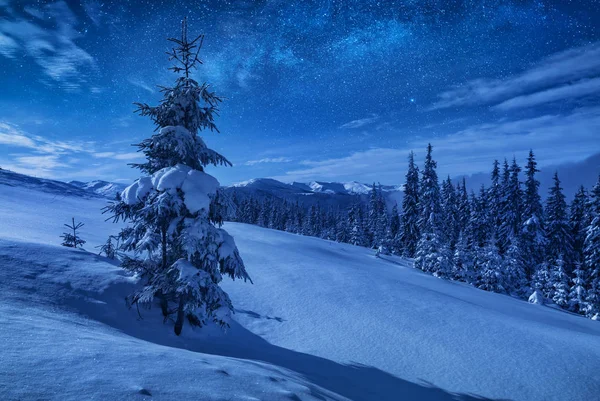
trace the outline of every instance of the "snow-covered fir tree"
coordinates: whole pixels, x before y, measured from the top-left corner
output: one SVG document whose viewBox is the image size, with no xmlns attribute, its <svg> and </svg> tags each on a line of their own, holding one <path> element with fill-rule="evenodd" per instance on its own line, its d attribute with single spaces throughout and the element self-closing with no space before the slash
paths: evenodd
<svg viewBox="0 0 600 401">
<path fill-rule="evenodd" d="M 574 258 L 571 231 L 569 224 L 567 205 L 560 183 L 557 172 L 556 171 L 553 178 L 554 184 L 551 188 L 546 203 L 546 224 L 545 228 L 546 232 L 546 261 L 552 266 L 556 266 L 560 257 L 563 267 L 562 268 L 572 272 L 572 268 L 568 269 L 565 265 L 570 266 L 574 263 Z"/>
<path fill-rule="evenodd" d="M 504 287 L 507 292 L 518 297 L 524 298 L 529 295 L 529 285 L 522 260 L 523 254 L 518 238 L 514 238 L 510 243 L 509 247 L 505 253 L 503 263 Z"/>
<path fill-rule="evenodd" d="M 436 168 L 437 164 L 432 157 L 432 147 L 430 143 L 427 149 L 427 153 L 420 183 L 419 206 L 420 211 L 419 220 L 419 224 L 420 238 L 417 247 L 415 261 L 415 266 L 420 269 L 440 277 L 448 277 L 451 273 L 451 267 L 449 259 L 448 250 L 444 243 L 441 234 L 441 222 L 442 214 L 440 202 L 440 190 Z"/>
<path fill-rule="evenodd" d="M 494 160 L 491 176 L 491 184 L 487 194 L 487 199 L 489 210 L 491 235 L 493 235 L 498 241 L 499 229 L 501 225 L 502 191 L 499 163 L 498 160 Z"/>
<path fill-rule="evenodd" d="M 499 249 L 501 253 L 505 252 L 509 247 L 512 241 L 520 236 L 521 230 L 522 206 L 522 192 L 520 184 L 519 175 L 521 170 L 514 158 L 510 168 L 506 159 L 504 163 L 502 186 L 501 219 L 501 225 L 499 229 Z"/>
<path fill-rule="evenodd" d="M 590 207 L 588 194 L 583 186 L 581 186 L 575 195 L 570 207 L 569 222 L 570 230 L 572 238 L 574 263 L 583 263 L 584 261 L 583 253 L 585 240 L 587 233 L 587 228 L 591 221 Z"/>
<path fill-rule="evenodd" d="M 390 219 L 388 234 L 387 242 L 391 252 L 396 255 L 401 255 L 403 252 L 401 237 L 401 228 L 400 217 L 398 213 L 398 207 L 396 203 L 392 208 Z"/>
<path fill-rule="evenodd" d="M 455 280 L 467 282 L 474 282 L 473 259 L 473 251 L 472 244 L 469 240 L 468 236 L 466 232 L 461 232 L 453 255 L 452 264 L 452 269 L 451 278 Z"/>
<path fill-rule="evenodd" d="M 446 180 L 442 183 L 441 196 L 442 218 L 442 236 L 450 251 L 453 252 L 457 243 L 460 230 L 458 219 L 458 206 L 455 188 L 451 180 L 449 175 Z"/>
<path fill-rule="evenodd" d="M 469 221 L 471 217 L 471 205 L 466 185 L 466 181 L 463 176 L 462 182 L 457 184 L 456 192 L 457 212 L 457 228 L 459 233 L 464 233 L 467 228 Z"/>
<path fill-rule="evenodd" d="M 143 287 L 131 296 L 130 303 L 149 304 L 158 298 L 165 319 L 175 314 L 175 334 L 180 335 L 186 318 L 193 326 L 202 326 L 211 320 L 222 326 L 227 325 L 226 316 L 233 308 L 231 300 L 219 285 L 224 275 L 245 280 L 250 279 L 233 239 L 221 226 L 226 209 L 218 181 L 204 171 L 207 165 L 232 165 L 227 159 L 207 146 L 198 133 L 203 130 L 218 131 L 214 121 L 221 99 L 205 84 L 200 84 L 190 76 L 200 61 L 198 55 L 203 39 L 203 34 L 190 40 L 187 35 L 187 22 L 183 20 L 181 38 L 170 38 L 175 47 L 169 54 L 175 65 L 169 68 L 178 75 L 173 86 L 160 89 L 163 96 L 158 106 L 138 104 L 140 115 L 150 117 L 156 126 L 157 132 L 137 145 L 146 158 L 144 163 L 133 165 L 146 174 L 124 190 L 121 202 L 116 202 L 107 208 L 114 216 L 115 221 L 123 220 L 131 225 L 122 233 L 122 250 L 132 252 L 136 259 L 126 258 L 122 266 L 142 276 Z"/>
<path fill-rule="evenodd" d="M 567 309 L 569 306 L 569 299 L 570 287 L 569 278 L 565 270 L 565 264 L 562 255 L 558 255 L 553 261 L 550 267 L 551 273 L 552 291 L 553 289 L 552 298 L 553 302 L 560 307 Z"/>
<path fill-rule="evenodd" d="M 600 175 L 598 180 L 591 192 L 590 209 L 592 220 L 588 227 L 584 244 L 584 265 L 586 270 L 588 283 L 586 302 L 587 304 L 586 315 L 591 317 L 600 312 Z"/>
<path fill-rule="evenodd" d="M 524 260 L 526 272 L 530 278 L 544 261 L 545 240 L 544 233 L 544 215 L 541 200 L 539 193 L 539 181 L 535 178 L 535 174 L 539 172 L 533 151 L 530 150 L 525 171 L 526 178 L 521 221 L 523 225 L 521 234 L 522 238 L 522 244 L 525 255 Z"/>
<path fill-rule="evenodd" d="M 402 206 L 401 223 L 400 231 L 403 255 L 410 258 L 414 257 L 416 252 L 417 244 L 420 238 L 419 226 L 418 222 L 419 216 L 419 171 L 414 161 L 414 153 L 410 152 L 408 159 L 408 170 L 406 174 L 406 181 L 404 187 Z"/>
<path fill-rule="evenodd" d="M 573 273 L 569 295 L 569 310 L 573 311 L 573 312 L 585 315 L 589 311 L 589 306 L 587 302 L 587 297 L 588 277 L 586 273 L 585 268 L 582 263 L 576 261 L 575 269 Z"/>
<path fill-rule="evenodd" d="M 478 280 L 477 280 L 479 288 L 487 291 L 501 293 L 506 293 L 503 273 L 502 269 L 503 265 L 502 261 L 495 243 L 495 238 L 490 238 L 488 244 L 479 250 L 480 270 Z"/>
</svg>

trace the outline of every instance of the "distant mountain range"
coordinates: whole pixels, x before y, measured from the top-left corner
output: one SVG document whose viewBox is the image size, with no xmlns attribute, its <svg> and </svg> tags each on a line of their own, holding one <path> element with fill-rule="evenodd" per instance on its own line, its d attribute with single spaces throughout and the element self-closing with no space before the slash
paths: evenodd
<svg viewBox="0 0 600 401">
<path fill-rule="evenodd" d="M 101 180 L 96 180 L 88 182 L 74 181 L 70 181 L 67 183 L 74 186 L 86 191 L 94 193 L 98 195 L 106 197 L 110 199 L 115 199 L 117 194 L 123 191 L 128 185 L 119 183 L 109 182 Z"/>
<path fill-rule="evenodd" d="M 359 199 L 365 200 L 372 188 L 372 184 L 370 185 L 354 181 L 345 183 L 314 181 L 307 183 L 294 182 L 289 184 L 268 178 L 258 178 L 235 184 L 226 188 L 226 192 L 240 198 L 251 196 L 261 198 L 272 196 L 292 201 L 297 201 L 302 204 L 309 206 L 313 204 L 342 208 L 347 207 Z M 383 185 L 381 187 L 389 207 L 402 201 L 402 186 Z"/>
<path fill-rule="evenodd" d="M 252 196 L 256 198 L 275 197 L 309 206 L 315 204 L 319 204 L 325 207 L 344 208 L 359 200 L 367 200 L 372 186 L 354 181 L 343 183 L 315 181 L 307 183 L 294 182 L 290 184 L 267 178 L 258 178 L 235 184 L 224 188 L 226 192 L 241 199 Z M 126 188 L 127 184 L 96 180 L 88 182 L 76 181 L 65 182 L 34 177 L 0 169 L 0 185 L 28 187 L 60 195 L 67 195 L 85 197 L 103 197 L 109 199 L 115 199 L 116 195 Z M 382 185 L 382 189 L 390 209 L 396 201 L 400 204 L 402 197 L 402 186 Z"/>
</svg>

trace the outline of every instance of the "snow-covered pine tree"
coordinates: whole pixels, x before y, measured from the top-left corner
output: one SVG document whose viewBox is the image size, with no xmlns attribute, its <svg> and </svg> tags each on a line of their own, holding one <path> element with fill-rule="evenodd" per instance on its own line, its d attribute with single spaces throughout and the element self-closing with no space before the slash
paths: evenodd
<svg viewBox="0 0 600 401">
<path fill-rule="evenodd" d="M 539 193 L 539 182 L 535 177 L 535 173 L 539 172 L 533 151 L 530 150 L 525 171 L 526 176 L 524 196 L 523 201 L 522 218 L 521 220 L 523 225 L 521 234 L 522 240 L 522 244 L 525 255 L 524 259 L 525 265 L 525 270 L 529 277 L 534 274 L 540 265 L 544 260 L 545 240 L 544 231 L 544 215 L 541 200 Z"/>
<path fill-rule="evenodd" d="M 560 257 L 564 270 L 569 272 L 573 270 L 574 256 L 573 251 L 571 231 L 569 225 L 567 210 L 567 204 L 560 183 L 557 172 L 554 173 L 554 185 L 550 188 L 550 192 L 546 202 L 546 224 L 545 228 L 546 234 L 546 261 L 552 266 L 557 266 L 559 257 Z"/>
<path fill-rule="evenodd" d="M 459 233 L 463 233 L 466 231 L 469 221 L 471 217 L 471 206 L 466 185 L 466 181 L 463 176 L 462 183 L 457 184 L 456 195 L 457 193 L 457 221 L 458 229 Z"/>
<path fill-rule="evenodd" d="M 268 228 L 270 224 L 271 212 L 273 206 L 272 204 L 272 200 L 270 197 L 266 197 L 261 203 L 260 210 L 258 217 L 257 224 L 262 227 L 266 227 Z"/>
<path fill-rule="evenodd" d="M 388 234 L 387 242 L 389 246 L 391 252 L 396 255 L 401 255 L 403 251 L 402 247 L 400 231 L 400 217 L 398 213 L 398 207 L 396 202 L 392 208 L 390 219 Z"/>
<path fill-rule="evenodd" d="M 586 235 L 586 231 L 588 226 L 591 221 L 591 214 L 589 210 L 589 200 L 588 195 L 584 187 L 582 185 L 575 195 L 570 207 L 569 223 L 573 244 L 574 259 L 573 264 L 578 263 L 582 264 L 584 261 L 583 252 Z"/>
<path fill-rule="evenodd" d="M 419 171 L 414 162 L 414 153 L 411 151 L 408 158 L 408 170 L 406 174 L 406 181 L 404 187 L 400 232 L 402 247 L 404 256 L 411 258 L 415 256 L 417 244 L 420 238 L 418 222 L 419 216 Z"/>
<path fill-rule="evenodd" d="M 582 263 L 576 261 L 575 269 L 573 273 L 572 283 L 569 294 L 569 309 L 574 312 L 585 315 L 589 309 L 587 301 L 587 296 L 588 278 L 584 267 Z"/>
<path fill-rule="evenodd" d="M 178 75 L 174 86 L 161 88 L 163 97 L 158 106 L 138 104 L 138 113 L 150 117 L 156 126 L 157 132 L 137 145 L 146 158 L 144 163 L 133 165 L 148 175 L 140 178 L 122 192 L 122 200 L 106 208 L 113 214 L 115 221 L 123 220 L 130 223 L 129 230 L 122 231 L 123 239 L 122 250 L 134 252 L 136 259 L 127 258 L 122 266 L 140 275 L 144 286 L 130 297 L 130 302 L 150 304 L 155 298 L 159 298 L 164 317 L 176 314 L 174 330 L 177 335 L 181 333 L 185 317 L 192 325 L 201 326 L 211 320 L 222 326 L 227 325 L 224 315 L 234 310 L 231 301 L 219 285 L 223 275 L 246 280 L 250 280 L 233 239 L 221 226 L 225 211 L 218 181 L 204 171 L 207 165 L 232 165 L 227 159 L 207 146 L 197 132 L 203 130 L 218 131 L 214 121 L 221 99 L 205 84 L 200 84 L 190 77 L 192 71 L 200 62 L 198 55 L 203 39 L 203 34 L 191 40 L 187 37 L 187 21 L 183 20 L 181 38 L 168 39 L 175 45 L 169 56 L 176 63 L 170 69 Z"/>
<path fill-rule="evenodd" d="M 504 255 L 503 265 L 504 283 L 505 290 L 510 294 L 523 298 L 525 298 L 529 295 L 530 289 L 522 260 L 523 254 L 518 238 L 513 238 L 507 250 Z"/>
<path fill-rule="evenodd" d="M 553 264 L 550 265 L 552 286 L 553 290 L 552 299 L 557 306 L 566 309 L 569 307 L 569 293 L 570 291 L 569 278 L 565 270 L 565 264 L 561 254 L 553 260 Z"/>
<path fill-rule="evenodd" d="M 458 238 L 459 233 L 458 212 L 458 207 L 455 188 L 451 181 L 450 176 L 448 176 L 446 180 L 442 184 L 441 196 L 442 216 L 442 238 L 449 248 L 450 252 L 454 252 Z"/>
<path fill-rule="evenodd" d="M 385 254 L 389 253 L 389 220 L 385 201 L 381 184 L 379 184 L 377 194 L 377 217 L 376 232 L 374 232 L 373 240 L 374 242 L 373 246 L 377 249 L 381 249 L 381 251 Z"/>
<path fill-rule="evenodd" d="M 500 169 L 498 160 L 494 160 L 492 173 L 491 174 L 491 185 L 488 191 L 487 196 L 490 220 L 490 225 L 491 233 L 498 241 L 499 229 L 501 225 L 502 195 L 502 186 L 500 180 Z"/>
<path fill-rule="evenodd" d="M 453 255 L 452 268 L 452 272 L 451 277 L 455 280 L 466 282 L 473 282 L 473 256 L 472 254 L 473 250 L 466 232 L 461 232 Z"/>
<path fill-rule="evenodd" d="M 359 203 L 354 203 L 351 208 L 348 215 L 348 225 L 350 232 L 349 236 L 351 244 L 359 246 L 368 246 L 368 241 L 367 236 L 365 232 L 363 221 L 363 214 L 361 206 Z"/>
<path fill-rule="evenodd" d="M 441 222 L 442 214 L 440 202 L 440 190 L 436 168 L 437 164 L 432 157 L 432 147 L 430 143 L 427 149 L 427 153 L 420 183 L 419 208 L 420 212 L 419 221 L 419 230 L 421 234 L 417 247 L 415 262 L 415 267 L 440 277 L 448 277 L 451 273 L 450 269 L 451 265 L 449 259 L 448 250 L 441 237 Z"/>
<path fill-rule="evenodd" d="M 479 251 L 481 255 L 479 258 L 480 268 L 478 283 L 478 288 L 488 291 L 500 293 L 506 292 L 504 284 L 503 263 L 495 243 L 495 238 L 491 237 L 486 245 Z"/>
<path fill-rule="evenodd" d="M 520 186 L 519 175 L 521 170 L 514 157 L 510 169 L 506 160 L 504 162 L 502 194 L 501 225 L 499 229 L 499 249 L 502 254 L 509 248 L 512 240 L 520 236 L 521 230 L 522 200 L 522 191 Z"/>
<path fill-rule="evenodd" d="M 600 312 L 600 175 L 597 182 L 591 192 L 590 209 L 592 220 L 588 227 L 584 244 L 584 264 L 587 272 L 589 285 L 587 289 L 586 301 L 587 305 L 586 316 L 591 317 Z"/>
</svg>

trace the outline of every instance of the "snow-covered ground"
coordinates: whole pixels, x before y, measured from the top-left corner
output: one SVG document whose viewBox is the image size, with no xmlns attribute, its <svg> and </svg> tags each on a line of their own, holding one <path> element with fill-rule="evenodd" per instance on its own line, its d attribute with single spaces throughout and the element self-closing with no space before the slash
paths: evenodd
<svg viewBox="0 0 600 401">
<path fill-rule="evenodd" d="M 594 400 L 600 392 L 600 323 L 571 314 L 431 277 L 411 268 L 406 261 L 395 258 L 376 259 L 372 250 L 240 224 L 226 224 L 225 228 L 234 236 L 254 283 L 223 281 L 237 311 L 227 335 L 208 327 L 198 331 L 185 326 L 181 338 L 174 335 L 171 325 L 164 325 L 158 310 L 143 310 L 127 309 L 123 299 L 135 283 L 110 261 L 94 254 L 94 248 L 119 229 L 99 212 L 107 200 L 43 190 L 30 182 L 26 187 L 14 182 L 9 186 L 0 182 L 0 340 L 3 344 L 0 356 L 0 400 L 52 399 L 243 400 L 449 400 L 453 399 Z M 72 218 L 85 223 L 82 232 L 88 252 L 58 246 L 64 224 Z"/>
</svg>

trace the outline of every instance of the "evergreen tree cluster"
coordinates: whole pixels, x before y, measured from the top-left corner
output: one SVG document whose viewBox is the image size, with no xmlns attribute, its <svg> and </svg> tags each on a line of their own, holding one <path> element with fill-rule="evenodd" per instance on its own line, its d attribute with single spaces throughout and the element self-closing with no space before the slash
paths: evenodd
<svg viewBox="0 0 600 401">
<path fill-rule="evenodd" d="M 381 252 L 403 256 L 414 260 L 414 266 L 437 277 L 465 282 L 484 290 L 511 295 L 538 303 L 551 302 L 564 309 L 590 317 L 600 314 L 600 177 L 590 194 L 581 186 L 572 203 L 568 205 L 557 173 L 544 204 L 540 195 L 537 164 L 534 153 L 530 151 L 523 171 L 516 160 L 492 163 L 491 186 L 468 192 L 464 178 L 456 186 L 448 177 L 440 183 L 430 144 L 422 170 L 416 166 L 412 152 L 409 156 L 402 205 L 396 205 L 388 212 L 381 186 L 373 185 L 367 202 L 358 200 L 346 210 L 324 209 L 317 205 L 309 208 L 276 197 L 262 198 L 249 196 L 241 200 L 234 198 L 238 213 L 229 217 L 235 221 L 377 249 Z"/>
</svg>

